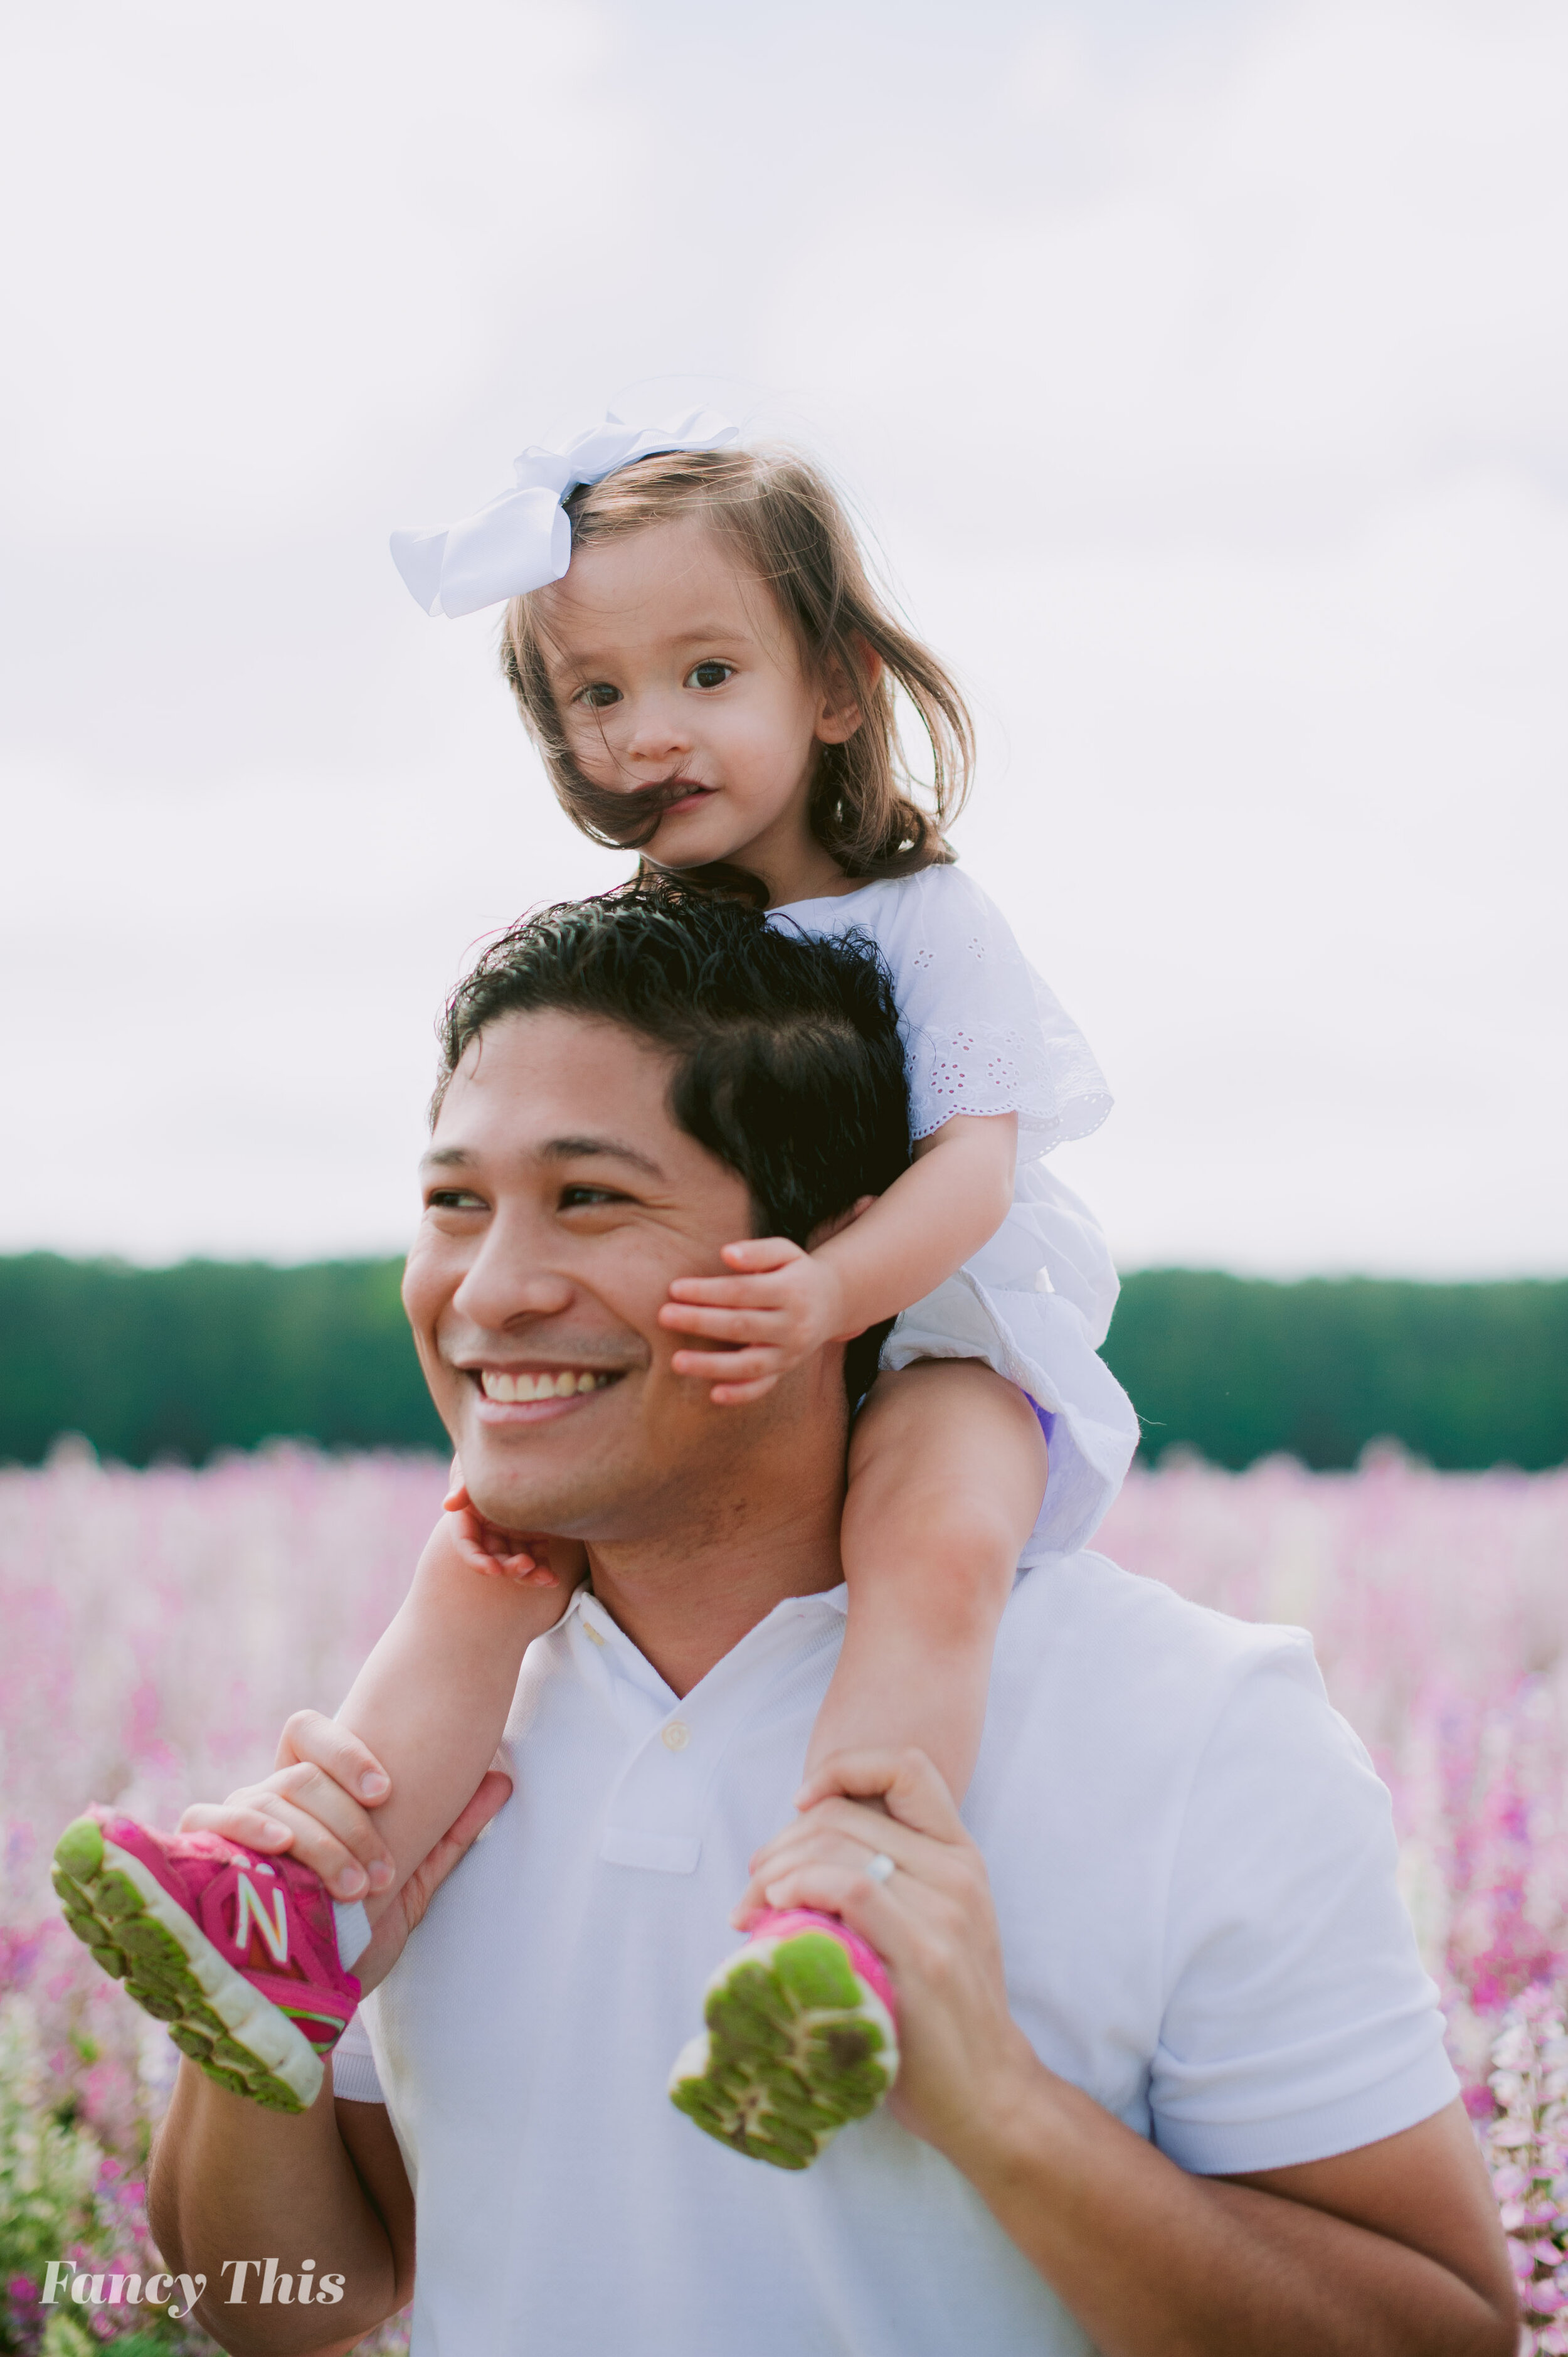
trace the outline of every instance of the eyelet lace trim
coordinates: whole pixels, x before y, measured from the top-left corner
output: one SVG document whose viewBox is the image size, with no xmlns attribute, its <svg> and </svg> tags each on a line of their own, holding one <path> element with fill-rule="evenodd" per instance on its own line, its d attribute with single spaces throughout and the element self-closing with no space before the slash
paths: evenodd
<svg viewBox="0 0 1568 2357">
<path fill-rule="evenodd" d="M 1087 1135 L 1105 1119 L 1112 1103 L 1101 1073 L 1085 1048 L 1078 1054 L 1058 1040 L 1054 1061 L 1047 1059 L 1040 1035 L 1002 1026 L 978 1024 L 963 1027 L 923 1028 L 913 1041 L 909 1062 L 912 1132 L 918 1141 L 959 1114 L 1017 1114 L 1021 1148 L 1030 1159 L 1063 1142 Z"/>
</svg>

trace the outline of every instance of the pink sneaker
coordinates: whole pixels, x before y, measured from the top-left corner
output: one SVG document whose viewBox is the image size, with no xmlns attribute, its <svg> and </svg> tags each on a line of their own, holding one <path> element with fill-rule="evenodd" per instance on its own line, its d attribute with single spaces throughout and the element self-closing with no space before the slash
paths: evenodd
<svg viewBox="0 0 1568 2357">
<path fill-rule="evenodd" d="M 361 1985 L 339 1964 L 332 1905 L 318 1877 L 289 1857 L 267 1857 L 209 1833 L 164 1835 L 97 1809 L 69 1826 L 56 1846 L 54 1884 L 70 1926 L 145 2011 L 167 2024 L 176 2044 L 220 2084 L 277 2110 L 308 2109 L 323 2083 L 323 2062 L 358 2005 Z"/>
<path fill-rule="evenodd" d="M 672 2103 L 703 2130 L 745 2155 L 790 2170 L 807 2169 L 843 2126 L 875 2110 L 896 2082 L 899 2060 L 894 1994 L 881 1958 L 839 1919 L 807 1909 L 765 1914 L 746 1941 L 712 1976 L 704 1993 L 704 2029 L 678 2056 L 668 2087 Z"/>
</svg>

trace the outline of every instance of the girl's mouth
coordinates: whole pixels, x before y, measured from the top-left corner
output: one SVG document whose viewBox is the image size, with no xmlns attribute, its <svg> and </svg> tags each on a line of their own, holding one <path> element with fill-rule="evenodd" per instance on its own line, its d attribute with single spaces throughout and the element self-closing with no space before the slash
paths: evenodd
<svg viewBox="0 0 1568 2357">
<path fill-rule="evenodd" d="M 664 817 L 693 810 L 712 795 L 713 790 L 689 780 L 677 779 L 671 781 L 665 791 L 670 798 L 664 802 L 660 816 Z"/>
</svg>

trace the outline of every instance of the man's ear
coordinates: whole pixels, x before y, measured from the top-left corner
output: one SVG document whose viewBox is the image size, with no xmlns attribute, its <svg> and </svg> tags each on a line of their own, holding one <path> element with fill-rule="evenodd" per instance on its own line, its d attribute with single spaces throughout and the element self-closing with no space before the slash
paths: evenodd
<svg viewBox="0 0 1568 2357">
<path fill-rule="evenodd" d="M 862 1197 L 843 1211 L 820 1224 L 807 1239 L 807 1250 L 813 1250 L 849 1227 L 869 1209 L 878 1198 L 869 1194 Z"/>
<path fill-rule="evenodd" d="M 818 742 L 841 743 L 848 741 L 863 725 L 864 714 L 855 686 L 842 663 L 832 662 L 824 670 L 821 705 L 815 732 Z M 875 688 L 884 668 L 881 657 L 863 640 L 856 640 L 866 689 Z"/>
</svg>

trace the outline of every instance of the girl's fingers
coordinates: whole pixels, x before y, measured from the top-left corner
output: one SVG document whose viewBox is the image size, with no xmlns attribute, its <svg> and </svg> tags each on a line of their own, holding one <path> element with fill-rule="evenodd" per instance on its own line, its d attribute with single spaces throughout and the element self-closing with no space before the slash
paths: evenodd
<svg viewBox="0 0 1568 2357">
<path fill-rule="evenodd" d="M 526 1551 L 512 1553 L 503 1552 L 498 1547 L 495 1551 L 477 1550 L 466 1556 L 471 1567 L 486 1575 L 503 1577 L 521 1585 L 552 1586 L 559 1584 L 555 1573 L 533 1554 Z"/>
<path fill-rule="evenodd" d="M 766 1307 L 719 1308 L 665 1303 L 659 1312 L 659 1323 L 668 1330 L 693 1334 L 710 1339 L 744 1342 L 762 1342 L 778 1339 L 783 1313 Z"/>
<path fill-rule="evenodd" d="M 746 1349 L 708 1352 L 682 1350 L 671 1354 L 671 1369 L 676 1374 L 723 1384 L 746 1383 L 787 1371 L 787 1361 L 777 1349 L 760 1345 Z"/>
<path fill-rule="evenodd" d="M 536 1562 L 532 1555 L 522 1555 L 517 1556 L 499 1559 L 495 1567 L 517 1585 L 533 1587 L 554 1587 L 562 1584 L 558 1577 L 548 1566 Z"/>
<path fill-rule="evenodd" d="M 762 1397 L 774 1387 L 779 1378 L 775 1375 L 768 1375 L 743 1384 L 725 1383 L 713 1385 L 710 1394 L 711 1403 L 721 1405 L 746 1404 Z"/>
<path fill-rule="evenodd" d="M 802 1248 L 787 1238 L 742 1239 L 722 1248 L 722 1257 L 734 1268 L 754 1272 L 766 1272 L 785 1266 L 806 1256 Z"/>
<path fill-rule="evenodd" d="M 721 1278 L 671 1280 L 669 1289 L 670 1301 L 710 1307 L 743 1308 L 754 1302 L 771 1303 L 779 1297 L 781 1288 L 768 1283 L 766 1272 L 749 1275 Z"/>
<path fill-rule="evenodd" d="M 459 1534 L 457 1540 L 457 1552 L 467 1567 L 481 1574 L 516 1576 L 515 1567 L 530 1570 L 535 1567 L 535 1558 L 526 1552 L 514 1555 L 494 1551 L 473 1538 Z"/>
<path fill-rule="evenodd" d="M 372 1807 L 384 1801 L 391 1789 L 391 1780 L 370 1749 L 341 1724 L 318 1712 L 308 1710 L 294 1713 L 285 1723 L 279 1743 L 276 1765 L 281 1770 L 303 1761 L 321 1770 L 328 1779 L 359 1802 Z"/>
</svg>

